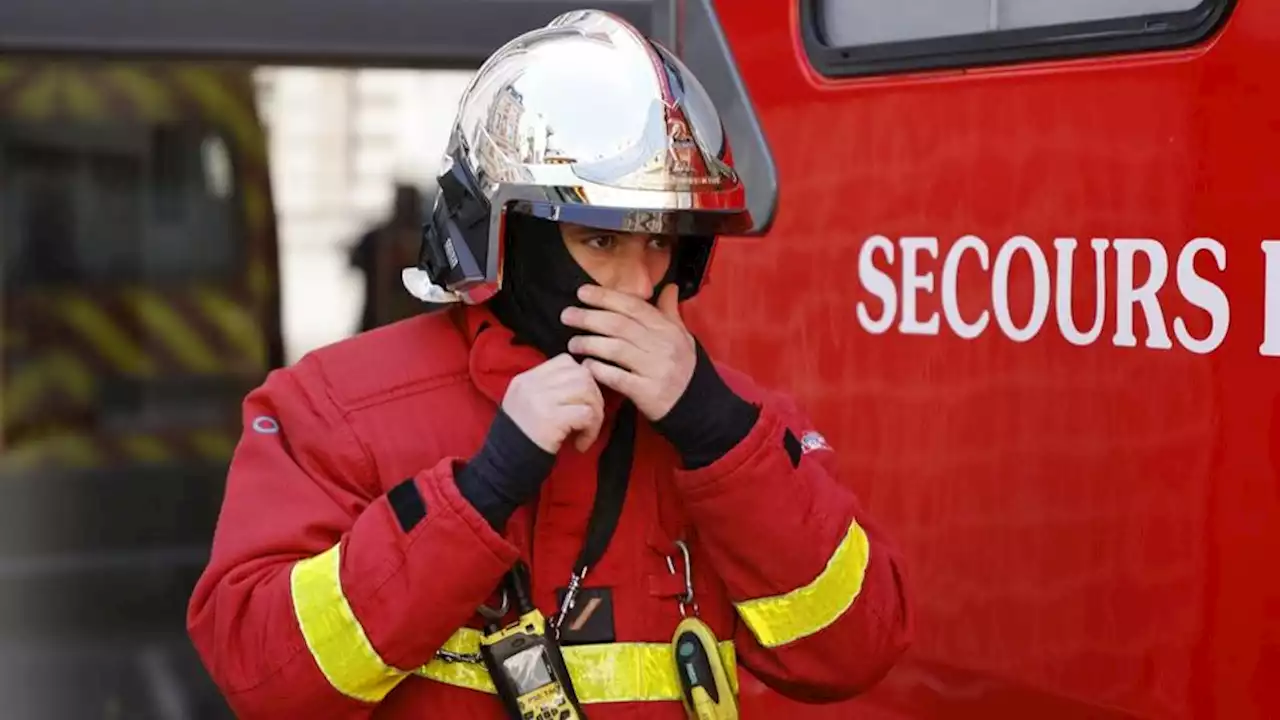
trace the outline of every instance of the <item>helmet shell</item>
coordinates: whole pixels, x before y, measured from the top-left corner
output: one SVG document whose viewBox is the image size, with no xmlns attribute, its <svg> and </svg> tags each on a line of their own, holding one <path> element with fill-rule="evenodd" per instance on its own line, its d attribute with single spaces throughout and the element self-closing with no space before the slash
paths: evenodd
<svg viewBox="0 0 1280 720">
<path fill-rule="evenodd" d="M 513 210 L 552 220 L 626 232 L 660 233 L 681 236 L 678 273 L 683 297 L 689 297 L 702 283 L 715 235 L 745 233 L 752 225 L 744 187 L 734 167 L 720 116 L 702 85 L 674 55 L 614 14 L 592 10 L 565 12 L 547 25 L 513 39 L 488 58 L 463 94 L 450 137 L 435 207 L 425 228 L 421 268 L 441 288 L 467 302 L 483 302 L 500 288 L 504 215 Z"/>
</svg>

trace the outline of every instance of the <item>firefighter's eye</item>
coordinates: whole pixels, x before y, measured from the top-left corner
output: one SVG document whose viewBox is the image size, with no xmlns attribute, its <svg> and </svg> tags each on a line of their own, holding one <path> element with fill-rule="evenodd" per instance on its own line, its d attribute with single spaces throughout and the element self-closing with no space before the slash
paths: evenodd
<svg viewBox="0 0 1280 720">
<path fill-rule="evenodd" d="M 617 244 L 617 236 L 610 234 L 600 234 L 590 236 L 584 240 L 584 244 L 595 249 L 604 250 L 608 250 L 614 248 Z"/>
<path fill-rule="evenodd" d="M 661 251 L 667 251 L 673 248 L 675 241 L 673 237 L 662 235 L 655 235 L 650 238 L 649 242 L 650 248 Z"/>
</svg>

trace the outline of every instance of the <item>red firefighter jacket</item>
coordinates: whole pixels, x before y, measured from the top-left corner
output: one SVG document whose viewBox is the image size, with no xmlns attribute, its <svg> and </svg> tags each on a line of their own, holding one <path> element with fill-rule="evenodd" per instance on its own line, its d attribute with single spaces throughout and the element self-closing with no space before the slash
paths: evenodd
<svg viewBox="0 0 1280 720">
<path fill-rule="evenodd" d="M 244 432 L 232 460 L 211 559 L 189 602 L 188 630 L 208 669 L 236 713 L 243 718 L 503 718 L 503 711 L 482 664 L 444 661 L 436 651 L 476 652 L 480 603 L 496 604 L 495 588 L 518 557 L 530 565 L 533 601 L 550 618 L 583 542 L 594 496 L 597 458 L 607 436 L 581 454 L 566 443 L 536 502 L 517 512 L 500 535 L 458 494 L 453 470 L 479 449 L 511 378 L 545 359 L 518 345 L 482 306 L 420 316 L 324 348 L 272 375 L 244 401 Z M 712 466 L 683 472 L 676 451 L 641 418 L 628 493 L 613 541 L 584 584 L 612 592 L 615 642 L 563 649 L 580 699 L 591 718 L 684 718 L 670 650 L 684 588 L 683 561 L 674 542 L 688 543 L 697 609 L 716 634 L 740 691 L 743 717 L 751 718 L 753 697 L 776 692 L 807 702 L 850 697 L 880 679 L 908 643 L 910 624 L 894 552 L 861 512 L 853 492 L 834 476 L 835 454 L 786 397 L 757 389 L 745 376 L 718 366 L 730 388 L 762 410 L 750 434 Z M 409 491 L 422 516 L 406 530 L 393 505 Z"/>
</svg>

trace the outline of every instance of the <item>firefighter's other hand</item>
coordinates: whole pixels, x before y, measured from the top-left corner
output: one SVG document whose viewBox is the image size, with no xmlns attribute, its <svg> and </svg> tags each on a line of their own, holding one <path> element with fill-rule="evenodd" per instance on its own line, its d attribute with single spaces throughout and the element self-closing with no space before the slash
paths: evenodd
<svg viewBox="0 0 1280 720">
<path fill-rule="evenodd" d="M 503 399 L 502 408 L 530 440 L 549 453 L 555 454 L 570 435 L 576 433 L 575 447 L 584 452 L 599 436 L 604 415 L 602 394 L 592 374 L 568 354 L 561 354 L 513 378 Z"/>
<path fill-rule="evenodd" d="M 653 421 L 665 416 L 685 391 L 693 374 L 697 358 L 695 341 L 680 317 L 678 305 L 678 288 L 673 284 L 663 288 L 656 307 L 637 296 L 593 285 L 584 285 L 579 290 L 579 299 L 599 310 L 568 307 L 560 318 L 564 324 L 595 334 L 575 336 L 569 343 L 570 352 L 580 355 L 589 355 L 614 364 L 587 360 L 583 363 L 597 381 L 630 398 L 640 412 Z"/>
</svg>

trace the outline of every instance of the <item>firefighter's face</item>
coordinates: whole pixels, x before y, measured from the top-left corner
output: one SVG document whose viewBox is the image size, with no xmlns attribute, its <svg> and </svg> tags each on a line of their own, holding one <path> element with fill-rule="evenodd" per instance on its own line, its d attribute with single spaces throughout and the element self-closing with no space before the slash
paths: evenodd
<svg viewBox="0 0 1280 720">
<path fill-rule="evenodd" d="M 657 283 L 662 280 L 671 264 L 675 239 L 669 236 L 604 230 L 567 223 L 561 223 L 561 234 L 572 257 L 599 285 L 649 300 Z"/>
</svg>

